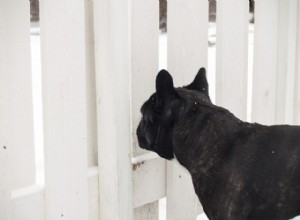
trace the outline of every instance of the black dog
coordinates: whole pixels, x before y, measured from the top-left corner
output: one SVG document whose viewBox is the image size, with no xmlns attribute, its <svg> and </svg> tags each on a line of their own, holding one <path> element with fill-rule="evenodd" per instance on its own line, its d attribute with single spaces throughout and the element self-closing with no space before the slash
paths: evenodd
<svg viewBox="0 0 300 220">
<path fill-rule="evenodd" d="M 252 124 L 240 120 L 227 110 L 212 104 L 209 97 L 205 69 L 201 68 L 194 81 L 188 86 L 181 88 L 174 88 L 171 75 L 165 70 L 160 71 L 156 79 L 156 91 L 141 108 L 142 118 L 137 130 L 137 134 L 140 147 L 152 151 L 169 160 L 175 157 L 191 174 L 195 190 L 207 216 L 212 220 L 285 220 L 300 215 L 300 126 L 264 126 L 256 123 Z"/>
</svg>

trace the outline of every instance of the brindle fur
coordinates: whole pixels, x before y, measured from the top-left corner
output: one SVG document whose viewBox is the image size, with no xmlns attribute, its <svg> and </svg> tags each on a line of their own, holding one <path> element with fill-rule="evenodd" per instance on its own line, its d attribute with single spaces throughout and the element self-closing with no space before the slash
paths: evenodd
<svg viewBox="0 0 300 220">
<path fill-rule="evenodd" d="M 285 220 L 300 215 L 300 127 L 283 125 L 267 126 L 247 123 L 240 120 L 227 110 L 212 104 L 209 98 L 205 69 L 201 68 L 193 82 L 188 86 L 174 89 L 171 75 L 165 70 L 160 71 L 156 79 L 156 91 L 141 108 L 142 118 L 137 130 L 137 134 L 140 147 L 152 151 L 169 160 L 175 158 L 191 173 L 195 191 L 209 220 Z"/>
</svg>

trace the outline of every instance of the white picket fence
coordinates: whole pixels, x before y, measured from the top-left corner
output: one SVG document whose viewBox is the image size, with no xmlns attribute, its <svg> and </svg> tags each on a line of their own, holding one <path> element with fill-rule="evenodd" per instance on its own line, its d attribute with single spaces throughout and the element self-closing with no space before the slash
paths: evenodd
<svg viewBox="0 0 300 220">
<path fill-rule="evenodd" d="M 42 72 L 43 124 L 45 167 L 45 184 L 39 184 L 36 180 L 32 91 L 29 9 L 29 1 L 19 0 L 0 0 L 0 214 L 0 220 L 122 220 L 139 219 L 158 220 L 158 200 L 167 197 L 167 220 L 193 220 L 202 212 L 200 203 L 194 193 L 190 177 L 178 164 L 161 159 L 155 154 L 138 149 L 135 132 L 140 116 L 139 109 L 144 100 L 155 90 L 154 81 L 159 68 L 159 0 L 66 0 L 62 1 L 40 0 L 40 13 Z M 251 120 L 266 124 L 281 123 L 300 124 L 300 0 L 256 0 L 255 10 L 253 78 L 248 78 L 248 0 L 218 0 L 217 11 L 217 36 L 216 73 L 208 71 L 209 78 L 215 78 L 216 104 L 226 107 L 242 119 L 246 120 L 247 108 L 251 103 Z M 208 0 L 168 0 L 168 69 L 174 77 L 177 87 L 191 82 L 198 69 L 208 64 Z M 247 99 L 247 86 L 252 88 L 251 100 Z"/>
</svg>

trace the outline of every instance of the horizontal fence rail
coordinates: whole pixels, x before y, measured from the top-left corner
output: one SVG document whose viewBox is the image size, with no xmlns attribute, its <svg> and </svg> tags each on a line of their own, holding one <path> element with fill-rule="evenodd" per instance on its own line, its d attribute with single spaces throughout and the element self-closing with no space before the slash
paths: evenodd
<svg viewBox="0 0 300 220">
<path fill-rule="evenodd" d="M 167 1 L 167 33 L 159 33 L 159 1 L 119 0 L 69 0 L 58 2 L 47 0 L 40 1 L 40 25 L 42 80 L 42 97 L 45 176 L 44 184 L 37 181 L 34 136 L 34 118 L 31 65 L 30 24 L 29 18 L 30 14 L 29 1 L 13 0 L 2 0 L 0 4 L 0 121 L 0 220 L 50 220 L 54 219 L 91 220 L 160 220 L 159 199 L 166 198 L 166 220 L 194 220 L 203 212 L 200 202 L 195 194 L 189 173 L 173 160 L 167 162 L 156 154 L 139 148 L 135 132 L 140 119 L 140 106 L 155 90 L 155 78 L 162 60 L 168 63 L 163 64 L 174 77 L 175 87 L 190 84 L 200 67 L 207 67 L 213 58 L 216 72 L 208 71 L 207 75 L 211 80 L 210 91 L 216 98 L 216 104 L 228 109 L 241 119 L 266 124 L 300 124 L 300 3 L 296 0 L 267 0 L 255 2 L 255 22 L 249 25 L 249 0 L 217 0 L 216 29 L 216 55 L 209 56 L 208 34 L 209 24 L 209 0 L 192 0 L 188 1 L 172 0 Z M 253 55 L 249 32 L 254 27 Z M 166 51 L 162 51 L 160 45 L 164 39 Z"/>
</svg>

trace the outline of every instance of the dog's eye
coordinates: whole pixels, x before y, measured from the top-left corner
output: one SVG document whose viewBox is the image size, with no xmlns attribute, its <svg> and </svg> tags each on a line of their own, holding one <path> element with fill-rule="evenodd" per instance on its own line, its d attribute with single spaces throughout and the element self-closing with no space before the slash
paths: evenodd
<svg viewBox="0 0 300 220">
<path fill-rule="evenodd" d="M 156 99 L 153 95 L 150 99 L 152 105 L 155 105 L 156 103 Z"/>
</svg>

